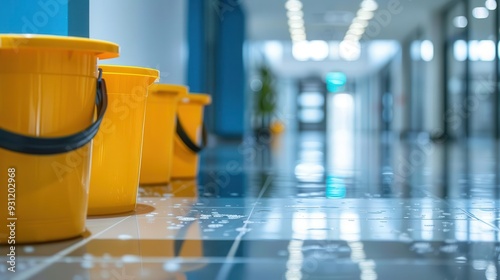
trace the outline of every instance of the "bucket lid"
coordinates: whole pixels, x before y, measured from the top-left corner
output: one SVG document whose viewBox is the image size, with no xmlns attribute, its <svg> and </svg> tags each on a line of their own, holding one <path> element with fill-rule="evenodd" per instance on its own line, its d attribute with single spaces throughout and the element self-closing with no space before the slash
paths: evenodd
<svg viewBox="0 0 500 280">
<path fill-rule="evenodd" d="M 166 84 L 161 84 L 155 83 L 157 84 L 152 84 L 149 88 L 149 92 L 152 94 L 173 94 L 178 95 L 181 97 L 183 97 L 187 95 L 188 88 L 187 87 L 182 85 Z"/>
<path fill-rule="evenodd" d="M 105 74 L 122 74 L 140 76 L 151 77 L 155 79 L 157 79 L 158 78 L 160 73 L 157 69 L 140 67 L 132 66 L 110 65 L 99 65 L 99 68 L 101 68 Z"/>
<path fill-rule="evenodd" d="M 117 44 L 106 41 L 78 37 L 45 35 L 27 34 L 0 34 L 0 49 L 58 49 L 62 51 L 78 51 L 94 53 L 99 59 L 105 59 L 114 58 L 119 56 L 119 47 Z"/>
<path fill-rule="evenodd" d="M 212 98 L 211 100 L 211 96 L 207 94 L 197 93 L 190 93 L 182 98 L 180 101 L 180 102 L 185 103 L 199 103 L 202 105 L 207 105 L 211 104 Z"/>
</svg>

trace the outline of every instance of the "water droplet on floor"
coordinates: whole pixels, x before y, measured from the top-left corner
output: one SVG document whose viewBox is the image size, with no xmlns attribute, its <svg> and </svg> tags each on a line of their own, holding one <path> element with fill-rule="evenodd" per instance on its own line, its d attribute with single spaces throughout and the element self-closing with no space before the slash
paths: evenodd
<svg viewBox="0 0 500 280">
<path fill-rule="evenodd" d="M 174 230 L 178 230 L 182 228 L 184 226 L 180 225 L 172 225 L 168 227 L 167 228 L 167 229 Z"/>
<path fill-rule="evenodd" d="M 236 231 L 246 233 L 252 230 L 244 227 L 239 227 L 241 228 L 236 228 Z"/>
<path fill-rule="evenodd" d="M 219 228 L 224 226 L 221 224 L 211 224 L 207 226 L 209 227 L 207 228 Z"/>
<path fill-rule="evenodd" d="M 36 249 L 32 246 L 25 246 L 23 249 L 24 252 L 29 254 L 34 252 L 35 250 Z"/>
<path fill-rule="evenodd" d="M 164 263 L 163 268 L 165 271 L 172 272 L 178 271 L 181 267 L 178 261 L 176 260 L 171 260 L 173 261 L 168 261 Z"/>
<path fill-rule="evenodd" d="M 240 219 L 246 217 L 242 215 L 227 215 L 227 218 L 230 219 Z"/>
<path fill-rule="evenodd" d="M 123 240 L 129 240 L 134 238 L 130 235 L 126 234 L 120 234 L 119 236 L 118 234 L 118 239 Z"/>
<path fill-rule="evenodd" d="M 415 243 L 411 246 L 411 250 L 414 251 L 419 254 L 423 254 L 433 252 L 434 250 L 430 243 L 424 242 L 418 242 L 416 243 Z"/>
<path fill-rule="evenodd" d="M 83 260 L 81 263 L 81 267 L 85 269 L 89 269 L 93 268 L 93 262 L 88 260 Z"/>
<path fill-rule="evenodd" d="M 124 263 L 137 263 L 141 262 L 141 258 L 139 256 L 135 255 L 123 255 L 121 259 Z"/>
<path fill-rule="evenodd" d="M 456 244 L 448 244 L 450 245 L 445 245 L 440 248 L 441 251 L 445 253 L 455 253 L 457 251 L 458 247 Z"/>
<path fill-rule="evenodd" d="M 484 260 L 473 260 L 472 263 L 473 268 L 477 270 L 484 270 L 486 269 L 488 265 L 488 261 Z"/>
<path fill-rule="evenodd" d="M 197 219 L 193 217 L 189 217 L 177 216 L 176 218 L 180 221 L 193 221 Z"/>
</svg>

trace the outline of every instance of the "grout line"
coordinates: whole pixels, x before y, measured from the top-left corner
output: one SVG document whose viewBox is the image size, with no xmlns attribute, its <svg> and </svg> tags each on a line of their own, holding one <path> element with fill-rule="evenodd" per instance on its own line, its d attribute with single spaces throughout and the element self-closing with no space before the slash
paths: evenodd
<svg viewBox="0 0 500 280">
<path fill-rule="evenodd" d="M 247 233 L 246 229 L 249 221 L 252 216 L 256 206 L 259 202 L 265 192 L 268 188 L 272 180 L 272 176 L 268 176 L 266 180 L 263 187 L 260 192 L 258 197 L 241 229 L 242 229 L 236 238 L 232 245 L 223 265 L 218 274 L 216 278 L 218 280 L 226 280 L 232 268 L 235 255 L 243 236 Z"/>
<path fill-rule="evenodd" d="M 48 258 L 45 258 L 43 262 L 36 267 L 20 274 L 13 278 L 14 279 L 22 280 L 31 278 L 66 255 L 78 248 L 84 245 L 90 241 L 101 235 L 105 232 L 132 216 L 128 216 L 110 226 L 109 227 L 94 235 L 91 235 L 91 237 L 83 240 L 72 245 L 60 251 L 54 255 Z"/>
</svg>

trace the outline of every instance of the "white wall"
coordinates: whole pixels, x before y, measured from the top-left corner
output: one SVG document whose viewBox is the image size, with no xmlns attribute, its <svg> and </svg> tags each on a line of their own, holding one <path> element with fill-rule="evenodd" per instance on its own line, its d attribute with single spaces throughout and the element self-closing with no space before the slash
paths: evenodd
<svg viewBox="0 0 500 280">
<path fill-rule="evenodd" d="M 183 0 L 90 0 L 90 37 L 114 42 L 120 45 L 120 57 L 116 59 L 101 62 L 101 63 L 148 67 L 160 70 L 161 74 L 160 83 L 186 84 L 187 60 L 187 36 L 186 32 L 187 12 L 187 1 Z"/>
</svg>

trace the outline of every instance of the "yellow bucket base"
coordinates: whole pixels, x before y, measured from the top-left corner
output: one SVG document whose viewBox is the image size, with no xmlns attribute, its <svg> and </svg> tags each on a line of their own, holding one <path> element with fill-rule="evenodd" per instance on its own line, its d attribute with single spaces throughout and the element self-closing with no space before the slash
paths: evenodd
<svg viewBox="0 0 500 280">
<path fill-rule="evenodd" d="M 153 84 L 150 88 L 150 94 L 148 97 L 144 136 L 144 143 L 140 179 L 140 185 L 157 184 L 164 184 L 170 182 L 172 165 L 173 143 L 175 128 L 176 113 L 179 99 L 187 95 L 187 87 L 178 85 Z"/>
<path fill-rule="evenodd" d="M 136 67 L 105 65 L 101 65 L 108 90 L 108 110 L 105 116 L 101 128 L 93 141 L 92 167 L 89 197 L 88 215 L 104 215 L 115 214 L 133 211 L 135 208 L 138 190 L 140 164 L 143 141 L 143 135 L 146 100 L 148 93 L 148 87 L 159 77 L 159 72 L 154 69 Z"/>
</svg>

